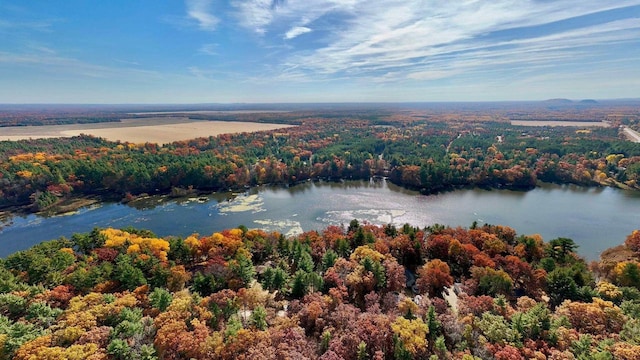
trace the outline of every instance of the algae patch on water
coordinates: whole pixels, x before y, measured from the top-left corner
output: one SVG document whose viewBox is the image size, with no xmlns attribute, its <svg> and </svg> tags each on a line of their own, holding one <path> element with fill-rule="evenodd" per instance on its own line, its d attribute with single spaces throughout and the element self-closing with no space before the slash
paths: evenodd
<svg viewBox="0 0 640 360">
<path fill-rule="evenodd" d="M 283 234 L 288 237 L 291 236 L 295 236 L 303 233 L 304 231 L 302 227 L 300 222 L 291 220 L 280 220 L 264 219 L 259 220 L 254 220 L 253 222 L 260 225 L 264 230 L 269 231 L 277 231 Z"/>
<path fill-rule="evenodd" d="M 334 225 L 348 224 L 351 219 L 356 219 L 374 224 L 389 224 L 402 225 L 402 223 L 397 220 L 406 214 L 406 210 L 394 209 L 358 209 L 354 210 L 335 210 L 327 211 L 324 217 L 316 219 L 324 223 Z"/>
<path fill-rule="evenodd" d="M 257 194 L 251 195 L 242 195 L 237 197 L 230 201 L 221 203 L 218 204 L 218 209 L 221 214 L 234 213 L 245 212 L 249 212 L 256 213 L 266 211 L 264 207 L 264 199 Z"/>
</svg>

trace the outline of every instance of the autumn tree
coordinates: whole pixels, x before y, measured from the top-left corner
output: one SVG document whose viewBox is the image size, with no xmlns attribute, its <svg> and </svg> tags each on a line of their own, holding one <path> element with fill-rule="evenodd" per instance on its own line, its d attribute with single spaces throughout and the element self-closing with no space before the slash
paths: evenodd
<svg viewBox="0 0 640 360">
<path fill-rule="evenodd" d="M 396 291 L 400 291 L 406 287 L 406 283 L 405 268 L 398 263 L 394 257 L 385 258 L 382 264 L 385 270 L 386 290 L 392 292 Z"/>
<path fill-rule="evenodd" d="M 602 300 L 595 297 L 592 303 L 573 302 L 569 301 L 565 302 L 556 310 L 556 314 L 567 316 L 573 327 L 580 332 L 596 335 L 610 332 L 619 333 L 622 329 L 627 320 L 621 309 L 611 302 Z"/>
<path fill-rule="evenodd" d="M 631 250 L 638 254 L 640 254 L 640 230 L 635 230 L 630 234 L 629 234 L 625 240 L 625 245 Z"/>
<path fill-rule="evenodd" d="M 429 294 L 429 296 L 437 296 L 441 297 L 445 288 L 452 285 L 453 281 L 448 264 L 438 259 L 434 259 L 429 261 L 418 270 L 418 278 L 416 282 L 420 292 Z"/>
<path fill-rule="evenodd" d="M 640 289 L 640 265 L 635 261 L 623 261 L 618 263 L 617 263 L 613 270 L 613 273 L 616 283 L 622 286 L 632 286 Z"/>
<path fill-rule="evenodd" d="M 395 345 L 394 354 L 397 359 L 409 359 L 424 356 L 428 346 L 427 335 L 429 330 L 427 325 L 420 319 L 409 320 L 403 317 L 399 317 L 390 325 L 394 335 Z"/>
</svg>

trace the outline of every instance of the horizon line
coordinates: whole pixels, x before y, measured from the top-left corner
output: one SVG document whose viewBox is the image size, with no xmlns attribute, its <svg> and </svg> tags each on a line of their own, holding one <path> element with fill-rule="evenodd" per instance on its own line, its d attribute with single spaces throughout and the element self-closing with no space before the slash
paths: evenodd
<svg viewBox="0 0 640 360">
<path fill-rule="evenodd" d="M 197 106 L 210 105 L 311 105 L 342 104 L 346 105 L 353 104 L 445 104 L 449 103 L 454 104 L 467 103 L 465 104 L 479 103 L 539 103 L 560 101 L 565 102 L 578 103 L 586 101 L 595 101 L 599 102 L 616 101 L 640 101 L 640 97 L 635 98 L 581 98 L 577 99 L 567 98 L 552 98 L 541 100 L 455 100 L 430 101 L 428 100 L 412 101 L 338 101 L 332 102 L 328 101 L 318 102 L 196 102 L 192 103 L 168 102 L 143 102 L 121 103 L 95 103 L 91 102 L 83 103 L 53 102 L 35 102 L 13 103 L 6 103 L 0 102 L 0 106 L 18 105 L 41 106 L 53 105 L 58 106 L 64 105 L 71 106 L 147 106 L 170 105 L 174 106 L 183 105 Z"/>
</svg>

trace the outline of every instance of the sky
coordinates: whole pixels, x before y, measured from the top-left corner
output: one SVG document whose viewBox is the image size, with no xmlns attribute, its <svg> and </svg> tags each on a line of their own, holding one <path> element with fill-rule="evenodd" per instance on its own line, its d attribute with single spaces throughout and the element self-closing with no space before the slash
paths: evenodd
<svg viewBox="0 0 640 360">
<path fill-rule="evenodd" d="M 0 103 L 232 103 L 486 101 L 542 100 L 551 98 L 592 99 L 640 98 L 640 0 L 189 0 L 60 0 L 0 1 Z"/>
</svg>

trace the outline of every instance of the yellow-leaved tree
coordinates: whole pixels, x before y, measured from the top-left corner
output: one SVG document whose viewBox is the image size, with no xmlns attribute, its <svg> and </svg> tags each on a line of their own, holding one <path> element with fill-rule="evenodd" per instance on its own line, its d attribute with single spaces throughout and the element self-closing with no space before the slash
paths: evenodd
<svg viewBox="0 0 640 360">
<path fill-rule="evenodd" d="M 420 318 L 410 320 L 403 317 L 399 317 L 390 325 L 394 334 L 394 339 L 396 343 L 396 358 L 407 358 L 407 354 L 409 358 L 419 358 L 424 355 L 427 349 L 428 343 L 426 338 L 429 331 L 428 325 L 423 322 Z"/>
<path fill-rule="evenodd" d="M 127 247 L 127 254 L 149 252 L 158 258 L 162 261 L 167 261 L 168 256 L 167 254 L 170 248 L 169 242 L 164 239 L 145 237 L 118 229 L 108 228 L 101 231 L 100 233 L 105 236 L 105 247 L 118 248 Z"/>
</svg>

